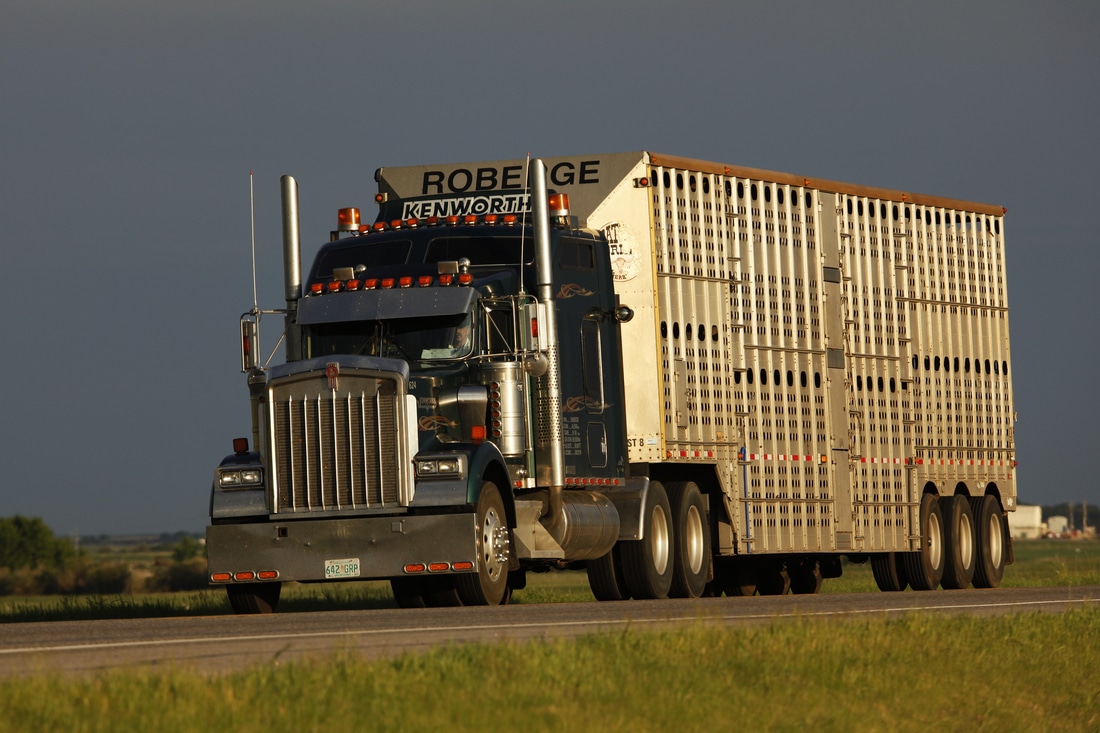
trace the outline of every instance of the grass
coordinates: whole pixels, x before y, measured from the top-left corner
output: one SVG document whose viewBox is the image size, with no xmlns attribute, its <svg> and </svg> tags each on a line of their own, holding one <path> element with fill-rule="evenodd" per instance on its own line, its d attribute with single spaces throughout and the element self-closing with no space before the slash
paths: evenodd
<svg viewBox="0 0 1100 733">
<path fill-rule="evenodd" d="M 185 669 L 101 674 L 87 679 L 44 675 L 6 680 L 0 688 L 0 730 L 302 731 L 317 730 L 428 731 L 522 730 L 639 731 L 801 730 L 832 731 L 1086 731 L 1100 729 L 1100 695 L 1093 676 L 1100 659 L 1100 610 L 1093 608 L 1062 613 L 995 617 L 936 617 L 925 615 L 832 622 L 806 621 L 735 629 L 694 626 L 679 631 L 603 634 L 569 640 L 455 646 L 387 660 L 368 661 L 346 652 L 324 661 L 268 665 L 209 679 Z"/>
<path fill-rule="evenodd" d="M 88 619 L 218 615 L 232 613 L 223 590 L 213 589 L 209 591 L 85 596 L 0 597 L 0 623 Z M 1003 587 L 1020 587 L 1100 585 L 1100 541 L 1044 541 L 1015 542 L 1016 563 L 1006 568 Z M 289 584 L 285 586 L 279 608 L 281 612 L 391 608 L 395 606 L 387 582 L 360 582 L 340 584 Z M 584 571 L 552 571 L 528 574 L 528 588 L 514 593 L 512 603 L 544 603 L 594 601 Z M 869 563 L 858 565 L 845 562 L 843 577 L 824 581 L 823 593 L 877 592 Z"/>
</svg>

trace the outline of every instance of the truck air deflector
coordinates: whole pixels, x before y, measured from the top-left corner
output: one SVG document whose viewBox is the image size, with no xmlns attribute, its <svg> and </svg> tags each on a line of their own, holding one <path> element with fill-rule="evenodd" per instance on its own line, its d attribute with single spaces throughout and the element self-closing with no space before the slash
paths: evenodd
<svg viewBox="0 0 1100 733">
<path fill-rule="evenodd" d="M 469 312 L 472 303 L 477 294 L 475 290 L 464 288 L 432 288 L 428 289 L 404 290 L 400 289 L 337 293 L 322 297 L 301 299 L 298 306 L 298 324 L 304 325 L 449 315 Z"/>
</svg>

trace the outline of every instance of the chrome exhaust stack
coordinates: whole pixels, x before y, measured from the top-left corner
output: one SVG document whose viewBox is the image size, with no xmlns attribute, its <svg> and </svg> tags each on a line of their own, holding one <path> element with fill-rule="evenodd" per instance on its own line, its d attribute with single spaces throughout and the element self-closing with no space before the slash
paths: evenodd
<svg viewBox="0 0 1100 733">
<path fill-rule="evenodd" d="M 300 336 L 296 323 L 297 304 L 301 296 L 301 254 L 298 197 L 298 188 L 296 180 L 291 175 L 283 175 L 281 179 L 284 269 L 284 281 L 286 305 L 285 325 L 286 345 L 286 362 L 295 361 L 301 358 Z"/>
<path fill-rule="evenodd" d="M 533 198 L 533 217 L 538 298 L 545 306 L 545 323 L 540 325 L 540 338 L 545 334 L 544 348 L 548 364 L 546 375 L 548 400 L 545 408 L 551 417 L 546 421 L 549 427 L 550 477 L 548 490 L 549 506 L 545 525 L 548 530 L 553 529 L 561 519 L 563 507 L 564 467 L 564 443 L 560 419 L 562 406 L 559 349 L 557 334 L 550 245 L 549 207 L 547 185 L 547 167 L 541 159 L 531 160 L 529 183 Z"/>
</svg>

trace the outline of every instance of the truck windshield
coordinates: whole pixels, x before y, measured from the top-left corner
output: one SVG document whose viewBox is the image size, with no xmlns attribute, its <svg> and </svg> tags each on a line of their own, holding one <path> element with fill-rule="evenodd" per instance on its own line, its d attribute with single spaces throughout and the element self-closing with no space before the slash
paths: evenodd
<svg viewBox="0 0 1100 733">
<path fill-rule="evenodd" d="M 449 315 L 376 321 L 317 324 L 310 327 L 307 334 L 308 354 L 310 358 L 340 354 L 350 354 L 396 358 L 412 363 L 417 362 L 455 359 L 467 356 L 473 351 L 472 320 L 468 314 Z"/>
</svg>

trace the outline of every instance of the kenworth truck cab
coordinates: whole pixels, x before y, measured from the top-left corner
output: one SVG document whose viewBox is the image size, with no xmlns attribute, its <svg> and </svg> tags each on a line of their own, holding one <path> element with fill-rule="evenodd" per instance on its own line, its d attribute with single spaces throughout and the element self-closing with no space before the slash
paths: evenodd
<svg viewBox="0 0 1100 733">
<path fill-rule="evenodd" d="M 567 197 L 547 193 L 544 166 L 533 161 L 531 194 L 503 196 L 499 213 L 398 218 L 405 202 L 384 200 L 376 223 L 359 226 L 357 210 L 341 210 L 340 227 L 318 253 L 298 296 L 296 183 L 284 176 L 284 240 L 288 301 L 286 312 L 287 363 L 267 369 L 259 364 L 259 311 L 242 316 L 242 365 L 247 372 L 253 401 L 253 450 L 240 438 L 215 472 L 207 536 L 211 582 L 224 585 L 236 612 L 272 612 L 282 583 L 387 578 L 400 605 L 500 604 L 525 583 L 524 567 L 599 558 L 622 536 L 638 539 L 640 506 L 648 482 L 629 478 L 626 463 L 619 326 L 632 312 L 616 301 L 606 239 L 600 233 L 577 228 L 569 218 Z M 446 196 L 418 200 L 418 210 L 447 209 Z M 633 527 L 622 527 L 622 515 L 634 515 Z"/>
</svg>

